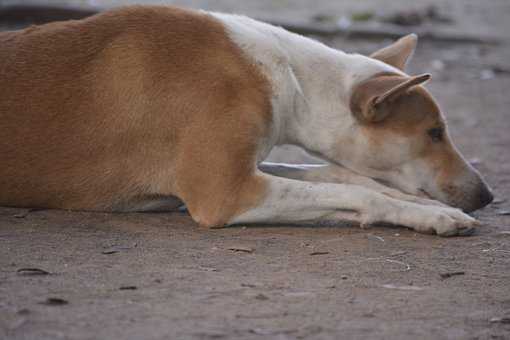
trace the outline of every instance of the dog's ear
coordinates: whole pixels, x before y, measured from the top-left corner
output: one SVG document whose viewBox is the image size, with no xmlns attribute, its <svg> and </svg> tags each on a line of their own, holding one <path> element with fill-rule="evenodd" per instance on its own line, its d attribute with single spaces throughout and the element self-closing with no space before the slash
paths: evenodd
<svg viewBox="0 0 510 340">
<path fill-rule="evenodd" d="M 398 76 L 392 76 L 382 75 L 368 80 L 356 87 L 351 97 L 350 106 L 353 114 L 361 123 L 375 123 L 380 122 L 392 113 L 391 106 L 392 102 L 400 96 L 404 94 L 413 87 L 424 83 L 431 78 L 429 73 L 410 77 Z"/>
<path fill-rule="evenodd" d="M 416 48 L 418 38 L 416 34 L 410 34 L 401 38 L 391 45 L 381 49 L 377 51 L 370 55 L 370 57 L 384 62 L 401 70 L 404 71 L 405 68 L 408 62 L 411 58 Z"/>
</svg>

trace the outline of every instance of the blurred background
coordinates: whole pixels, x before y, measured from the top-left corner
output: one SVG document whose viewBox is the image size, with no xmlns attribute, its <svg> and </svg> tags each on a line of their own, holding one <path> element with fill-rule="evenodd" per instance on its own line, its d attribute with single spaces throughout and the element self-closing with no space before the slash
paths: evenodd
<svg viewBox="0 0 510 340">
<path fill-rule="evenodd" d="M 136 3 L 141 4 L 170 4 L 219 11 L 239 13 L 257 17 L 272 18 L 291 18 L 295 20 L 307 20 L 332 21 L 340 19 L 359 21 L 383 21 L 401 15 L 400 22 L 409 25 L 415 24 L 426 25 L 440 25 L 442 30 L 467 33 L 492 35 L 502 37 L 508 34 L 508 26 L 506 20 L 510 14 L 510 5 L 508 0 L 491 0 L 487 1 L 467 0 L 418 0 L 414 1 L 400 0 L 371 0 L 345 1 L 317 0 L 313 1 L 303 0 L 261 0 L 257 1 L 239 0 L 180 0 L 176 1 L 130 0 L 52 0 L 48 1 L 40 0 L 1 0 L 0 6 L 36 4 L 43 5 L 63 5 L 109 7 Z"/>
</svg>

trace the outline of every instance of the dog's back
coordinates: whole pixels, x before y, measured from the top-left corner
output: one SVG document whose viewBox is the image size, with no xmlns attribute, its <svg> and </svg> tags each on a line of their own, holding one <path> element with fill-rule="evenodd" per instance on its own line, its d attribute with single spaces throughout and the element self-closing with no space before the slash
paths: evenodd
<svg viewBox="0 0 510 340">
<path fill-rule="evenodd" d="M 240 116 L 234 120 L 229 115 L 234 107 L 242 107 L 246 100 L 263 101 L 264 81 L 240 55 L 240 51 L 228 38 L 221 23 L 206 14 L 167 7 L 132 7 L 104 13 L 85 20 L 56 23 L 0 34 L 0 198 L 0 205 L 93 209 L 116 209 L 134 196 L 164 192 L 172 195 L 175 186 L 173 173 L 190 153 L 194 153 L 194 159 L 207 161 L 214 152 L 215 144 L 224 145 L 221 138 L 232 138 L 233 131 L 241 131 Z M 194 146 L 192 151 L 175 147 L 180 144 Z M 245 138 L 252 138 L 244 127 Z M 200 146 L 207 145 L 207 151 Z"/>
</svg>

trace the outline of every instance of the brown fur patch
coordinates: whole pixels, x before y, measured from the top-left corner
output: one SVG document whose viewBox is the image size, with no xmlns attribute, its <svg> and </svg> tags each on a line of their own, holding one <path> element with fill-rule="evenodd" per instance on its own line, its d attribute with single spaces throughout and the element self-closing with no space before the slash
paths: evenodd
<svg viewBox="0 0 510 340">
<path fill-rule="evenodd" d="M 366 123 L 367 127 L 383 131 L 390 131 L 405 135 L 415 134 L 417 129 L 423 129 L 423 125 L 440 126 L 444 124 L 439 108 L 429 93 L 421 86 L 415 86 L 380 108 L 380 110 L 388 111 L 382 114 L 385 118 L 375 123 L 365 121 L 364 115 L 373 99 L 381 95 L 405 81 L 406 77 L 398 75 L 382 73 L 375 76 L 367 80 L 356 86 L 351 97 L 351 110 L 361 123 Z"/>
<path fill-rule="evenodd" d="M 208 225 L 226 222 L 232 215 L 256 203 L 266 189 L 254 174 L 257 143 L 268 131 L 271 120 L 268 81 L 229 38 L 222 24 L 207 14 L 170 7 L 135 6 L 110 11 L 84 20 L 55 23 L 0 34 L 0 80 L 5 85 L 0 93 L 0 205 L 95 210 L 111 210 L 143 195 L 176 195 L 185 202 L 194 218 Z"/>
<path fill-rule="evenodd" d="M 351 109 L 361 124 L 361 130 L 372 144 L 375 149 L 385 143 L 390 143 L 395 136 L 403 137 L 408 139 L 409 154 L 407 159 L 422 159 L 430 169 L 430 173 L 435 175 L 435 180 L 438 188 L 448 196 L 452 196 L 454 191 L 459 191 L 456 187 L 456 181 L 470 171 L 464 160 L 452 144 L 440 109 L 431 95 L 423 86 L 415 86 L 388 103 L 380 109 L 389 111 L 384 113 L 385 119 L 373 123 L 364 121 L 363 112 L 370 103 L 371 99 L 385 92 L 403 82 L 407 77 L 393 74 L 380 74 L 358 85 L 354 90 L 351 100 Z M 444 136 L 442 141 L 434 142 L 427 133 L 432 128 L 444 128 Z"/>
</svg>

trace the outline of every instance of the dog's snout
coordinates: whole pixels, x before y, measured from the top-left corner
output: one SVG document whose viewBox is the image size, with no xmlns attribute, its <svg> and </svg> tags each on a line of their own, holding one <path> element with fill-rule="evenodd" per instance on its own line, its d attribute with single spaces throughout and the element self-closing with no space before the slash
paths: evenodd
<svg viewBox="0 0 510 340">
<path fill-rule="evenodd" d="M 466 212 L 471 212 L 483 208 L 489 204 L 493 201 L 494 197 L 490 189 L 486 184 L 482 182 L 478 187 L 468 207 L 464 209 Z"/>
<path fill-rule="evenodd" d="M 479 206 L 477 209 L 483 208 L 489 204 L 493 201 L 494 197 L 491 191 L 488 187 L 487 185 L 483 184 L 479 190 L 478 196 Z"/>
</svg>

